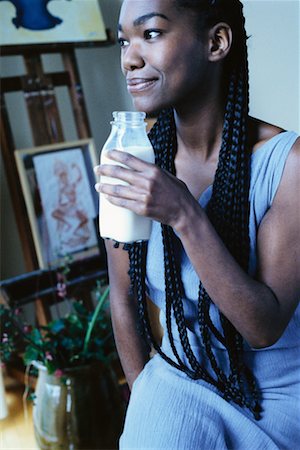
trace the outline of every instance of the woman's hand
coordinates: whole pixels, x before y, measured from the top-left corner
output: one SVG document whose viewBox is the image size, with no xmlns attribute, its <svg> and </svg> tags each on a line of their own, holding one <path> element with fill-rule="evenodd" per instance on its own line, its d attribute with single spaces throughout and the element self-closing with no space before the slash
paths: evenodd
<svg viewBox="0 0 300 450">
<path fill-rule="evenodd" d="M 98 192 L 103 193 L 112 204 L 126 208 L 140 215 L 146 216 L 152 219 L 171 226 L 175 229 L 185 211 L 186 205 L 196 201 L 184 183 L 171 174 L 164 170 L 159 168 L 153 164 L 145 162 L 125 152 L 116 150 L 112 150 L 106 155 L 112 160 L 126 166 L 104 164 L 96 167 L 94 172 L 98 175 L 116 178 L 128 184 L 120 184 L 97 183 L 95 187 Z"/>
</svg>

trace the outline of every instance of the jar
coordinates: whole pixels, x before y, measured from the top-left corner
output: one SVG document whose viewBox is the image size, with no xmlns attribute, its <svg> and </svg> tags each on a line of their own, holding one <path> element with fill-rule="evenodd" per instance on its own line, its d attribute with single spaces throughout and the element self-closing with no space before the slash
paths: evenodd
<svg viewBox="0 0 300 450">
<path fill-rule="evenodd" d="M 113 120 L 111 123 L 111 132 L 101 152 L 100 164 L 109 164 L 114 165 L 119 163 L 108 158 L 107 153 L 110 150 L 115 149 L 129 153 L 147 162 L 152 163 L 155 161 L 154 152 L 146 132 L 145 112 L 138 112 L 120 111 L 113 113 Z M 148 218 L 137 214 L 125 208 L 114 205 L 107 200 L 104 194 L 100 193 L 99 212 L 99 221 L 100 235 L 104 238 L 109 238 L 122 243 L 129 243 L 137 241 L 146 240 L 150 239 L 152 221 Z M 103 176 L 100 181 L 103 183 L 123 185 L 127 184 L 119 179 Z"/>
</svg>

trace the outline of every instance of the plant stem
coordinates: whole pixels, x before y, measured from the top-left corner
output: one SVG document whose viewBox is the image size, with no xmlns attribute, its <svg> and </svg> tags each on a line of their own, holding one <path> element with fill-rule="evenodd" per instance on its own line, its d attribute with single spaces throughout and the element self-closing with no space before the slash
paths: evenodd
<svg viewBox="0 0 300 450">
<path fill-rule="evenodd" d="M 107 286 L 107 287 L 103 294 L 102 294 L 96 307 L 93 315 L 88 327 L 84 342 L 83 353 L 86 353 L 87 351 L 91 336 L 93 329 L 99 314 L 106 299 L 109 293 L 109 286 Z"/>
</svg>

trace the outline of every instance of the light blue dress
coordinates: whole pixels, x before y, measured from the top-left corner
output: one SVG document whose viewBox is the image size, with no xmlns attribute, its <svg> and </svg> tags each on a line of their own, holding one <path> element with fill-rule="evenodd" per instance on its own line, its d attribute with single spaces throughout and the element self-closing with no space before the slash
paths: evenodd
<svg viewBox="0 0 300 450">
<path fill-rule="evenodd" d="M 211 450 L 237 449 L 241 450 L 284 449 L 295 450 L 300 448 L 300 304 L 283 335 L 277 343 L 265 349 L 255 350 L 245 344 L 245 360 L 257 379 L 262 398 L 262 418 L 257 422 L 248 410 L 224 400 L 211 385 L 201 380 L 192 380 L 184 373 L 174 368 L 157 355 L 150 360 L 134 382 L 124 428 L 120 441 L 120 449 Z M 252 163 L 250 193 L 250 274 L 254 275 L 256 268 L 256 239 L 258 227 L 272 203 L 279 185 L 289 152 L 298 136 L 293 132 L 283 132 L 269 140 L 252 155 Z M 164 282 L 163 253 L 160 224 L 155 222 L 149 244 L 147 266 L 147 284 L 151 300 L 161 308 L 160 321 L 165 329 Z M 182 262 L 182 277 L 185 291 L 184 306 L 189 338 L 193 350 L 200 361 L 202 357 L 201 344 L 197 329 L 196 317 L 198 278 L 182 247 L 177 250 Z M 214 351 L 220 361 L 226 361 L 224 347 L 217 341 L 213 341 Z M 205 208 L 212 192 L 211 186 L 202 195 L 198 202 Z M 166 333 L 161 347 L 167 355 L 174 359 Z M 173 331 L 181 357 L 187 362 L 180 350 L 179 337 L 174 323 Z M 215 307 L 211 313 L 214 323 L 219 323 L 218 313 Z"/>
</svg>

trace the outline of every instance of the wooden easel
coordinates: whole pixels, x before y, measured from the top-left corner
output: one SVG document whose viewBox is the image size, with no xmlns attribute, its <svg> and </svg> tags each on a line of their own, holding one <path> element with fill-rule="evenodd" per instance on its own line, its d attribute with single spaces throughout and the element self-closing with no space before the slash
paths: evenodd
<svg viewBox="0 0 300 450">
<path fill-rule="evenodd" d="M 76 60 L 74 46 L 67 44 L 59 45 L 37 45 L 9 48 L 2 47 L 2 55 L 19 55 L 23 57 L 27 73 L 23 76 L 17 76 L 1 78 L 1 144 L 3 159 L 17 224 L 22 246 L 26 268 L 28 272 L 35 271 L 39 268 L 28 217 L 14 157 L 15 146 L 7 109 L 5 93 L 20 91 L 23 93 L 35 146 L 64 142 L 63 129 L 55 94 L 55 88 L 61 86 L 67 86 L 70 97 L 78 136 L 78 139 L 91 138 L 91 133 Z M 65 71 L 50 73 L 45 73 L 43 68 L 41 55 L 45 53 L 61 53 Z M 49 320 L 49 313 L 46 303 L 40 299 L 36 299 L 36 310 L 38 322 L 42 325 Z M 111 45 L 114 41 L 110 31 L 106 30 L 107 36 L 106 40 L 96 44 L 98 46 L 104 46 Z M 103 261 L 98 263 L 98 269 L 103 265 Z"/>
</svg>

